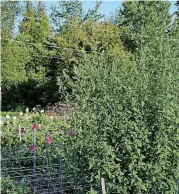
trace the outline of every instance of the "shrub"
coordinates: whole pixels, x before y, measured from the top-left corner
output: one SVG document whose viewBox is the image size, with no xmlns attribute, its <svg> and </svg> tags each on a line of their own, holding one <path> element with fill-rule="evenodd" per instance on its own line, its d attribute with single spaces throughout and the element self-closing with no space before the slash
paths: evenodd
<svg viewBox="0 0 179 194">
<path fill-rule="evenodd" d="M 77 81 L 72 83 L 72 92 L 74 104 L 73 118 L 71 123 L 72 127 L 78 130 L 79 138 L 68 140 L 68 145 L 72 145 L 69 151 L 69 156 L 74 164 L 76 160 L 76 168 L 81 170 L 77 177 L 85 177 L 93 182 L 99 182 L 99 177 L 104 177 L 107 184 L 107 189 L 109 193 L 155 193 L 159 192 L 170 193 L 176 193 L 176 183 L 178 173 L 177 168 L 178 162 L 177 150 L 179 149 L 178 138 L 178 129 L 179 125 L 178 121 L 179 107 L 177 101 L 178 81 L 176 72 L 178 68 L 176 59 L 169 59 L 167 53 L 167 45 L 160 44 L 162 51 L 166 51 L 165 56 L 155 58 L 155 54 L 149 61 L 148 55 L 153 54 L 148 51 L 146 46 L 132 61 L 127 60 L 115 61 L 109 61 L 106 53 L 96 56 L 90 57 L 86 57 L 85 66 L 80 66 L 76 69 Z"/>
</svg>

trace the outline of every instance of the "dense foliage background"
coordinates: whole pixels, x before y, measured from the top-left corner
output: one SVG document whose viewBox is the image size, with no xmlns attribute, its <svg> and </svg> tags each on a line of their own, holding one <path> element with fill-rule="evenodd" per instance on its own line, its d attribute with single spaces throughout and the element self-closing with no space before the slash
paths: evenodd
<svg viewBox="0 0 179 194">
<path fill-rule="evenodd" d="M 169 15 L 170 2 L 164 1 L 124 1 L 122 9 L 117 10 L 111 19 L 106 20 L 98 11 L 101 3 L 96 3 L 96 7 L 85 14 L 82 9 L 82 3 L 78 1 L 60 1 L 59 6 L 53 9 L 50 18 L 47 17 L 44 2 L 39 2 L 35 8 L 30 1 L 20 2 L 5 1 L 1 3 L 2 15 L 1 40 L 2 46 L 2 108 L 6 110 L 15 109 L 23 105 L 33 106 L 38 103 L 44 105 L 50 102 L 64 101 L 73 105 L 72 116 L 69 121 L 70 126 L 78 132 L 79 138 L 68 138 L 64 140 L 67 150 L 68 161 L 73 163 L 80 170 L 79 179 L 84 176 L 93 182 L 99 182 L 100 177 L 105 177 L 108 193 L 132 193 L 136 194 L 143 193 L 176 193 L 177 189 L 178 166 L 179 134 L 179 49 L 179 2 L 176 3 L 177 11 L 173 15 Z M 18 34 L 13 35 L 15 20 L 19 14 L 24 16 L 20 24 Z M 49 21 L 53 21 L 53 25 L 49 26 Z"/>
</svg>

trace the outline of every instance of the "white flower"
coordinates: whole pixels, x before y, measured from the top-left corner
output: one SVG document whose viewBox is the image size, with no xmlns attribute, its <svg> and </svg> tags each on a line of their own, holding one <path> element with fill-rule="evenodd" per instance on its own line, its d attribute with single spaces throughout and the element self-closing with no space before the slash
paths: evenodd
<svg viewBox="0 0 179 194">
<path fill-rule="evenodd" d="M 39 112 L 44 113 L 44 109 L 43 109 Z"/>
<path fill-rule="evenodd" d="M 6 119 L 10 119 L 10 116 L 8 115 L 6 115 Z"/>
<path fill-rule="evenodd" d="M 15 116 L 14 115 L 13 120 L 17 120 L 17 117 Z"/>
<path fill-rule="evenodd" d="M 29 113 L 29 108 L 26 108 L 26 113 Z"/>
<path fill-rule="evenodd" d="M 23 116 L 23 112 L 20 112 L 19 115 L 22 116 Z"/>
<path fill-rule="evenodd" d="M 52 120 L 53 120 L 53 116 L 48 117 Z"/>
<path fill-rule="evenodd" d="M 4 125 L 3 124 L 3 119 L 4 121 L 3 117 L 0 117 L 0 124 Z"/>
<path fill-rule="evenodd" d="M 3 125 L 3 121 L 1 120 L 0 119 L 0 124 Z"/>
</svg>

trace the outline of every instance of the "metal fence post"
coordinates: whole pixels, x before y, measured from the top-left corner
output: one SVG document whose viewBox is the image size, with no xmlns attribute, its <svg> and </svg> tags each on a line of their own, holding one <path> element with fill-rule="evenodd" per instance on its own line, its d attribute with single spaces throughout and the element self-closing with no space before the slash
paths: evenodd
<svg viewBox="0 0 179 194">
<path fill-rule="evenodd" d="M 46 169 L 47 177 L 51 178 L 50 177 L 49 166 L 49 161 L 48 152 L 48 148 L 47 137 L 45 133 L 45 140 L 46 154 Z"/>
<path fill-rule="evenodd" d="M 33 171 L 34 175 L 34 180 L 36 183 L 36 159 L 37 161 L 36 154 L 36 129 L 34 129 L 33 132 L 33 147 L 34 151 L 33 149 L 34 153 L 34 157 L 33 160 L 34 164 L 33 169 L 34 167 Z"/>
<path fill-rule="evenodd" d="M 58 156 L 59 170 L 59 174 L 60 182 L 60 186 L 59 190 L 60 188 L 60 192 L 61 194 L 63 189 L 62 188 L 62 183 L 63 185 L 62 180 L 62 175 L 63 177 L 62 172 L 62 166 L 60 152 L 60 144 L 58 141 L 57 145 L 58 149 Z"/>
<path fill-rule="evenodd" d="M 21 132 L 21 128 L 19 124 L 19 139 L 20 143 L 22 139 Z"/>
</svg>

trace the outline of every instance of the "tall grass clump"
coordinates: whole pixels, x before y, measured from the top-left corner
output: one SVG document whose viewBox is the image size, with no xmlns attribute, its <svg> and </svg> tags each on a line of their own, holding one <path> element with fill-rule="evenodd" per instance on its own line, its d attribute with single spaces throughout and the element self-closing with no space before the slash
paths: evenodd
<svg viewBox="0 0 179 194">
<path fill-rule="evenodd" d="M 108 193 L 139 193 L 176 193 L 177 187 L 178 168 L 179 132 L 179 105 L 178 100 L 179 78 L 178 74 L 179 66 L 176 56 L 178 48 L 172 46 L 172 41 L 160 38 L 153 41 L 153 45 L 147 44 L 142 46 L 142 49 L 130 59 L 112 60 L 107 53 L 95 54 L 86 56 L 83 64 L 75 68 L 76 81 L 72 83 L 72 94 L 74 106 L 73 114 L 71 122 L 72 127 L 79 132 L 78 138 L 69 138 L 66 143 L 69 145 L 69 162 L 71 160 L 76 169 L 80 170 L 76 178 L 84 178 L 94 183 L 99 182 L 101 176 L 105 178 Z"/>
</svg>

